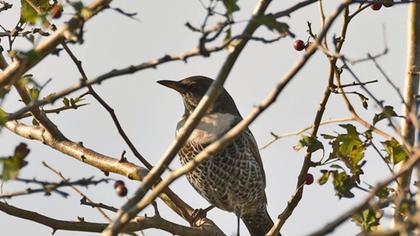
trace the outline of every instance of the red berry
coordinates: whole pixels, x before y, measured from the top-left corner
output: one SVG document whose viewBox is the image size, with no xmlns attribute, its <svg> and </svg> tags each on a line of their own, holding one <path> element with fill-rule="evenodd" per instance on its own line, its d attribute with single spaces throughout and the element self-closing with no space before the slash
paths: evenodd
<svg viewBox="0 0 420 236">
<path fill-rule="evenodd" d="M 115 190 L 116 190 L 117 195 L 121 197 L 125 197 L 127 195 L 128 191 L 126 187 L 122 185 L 118 186 L 117 186 Z"/>
<path fill-rule="evenodd" d="M 389 8 L 387 7 L 392 7 L 394 5 L 394 1 L 392 0 L 384 0 L 383 2 L 383 6 Z"/>
<path fill-rule="evenodd" d="M 310 185 L 314 182 L 314 178 L 312 174 L 308 173 L 307 172 L 305 179 L 305 183 L 306 185 Z"/>
<path fill-rule="evenodd" d="M 295 40 L 293 44 L 293 48 L 294 46 L 295 50 L 299 51 L 303 51 L 301 50 L 305 49 L 305 43 L 301 40 Z"/>
<path fill-rule="evenodd" d="M 125 187 L 125 183 L 121 180 L 117 180 L 114 184 L 114 189 L 115 189 L 120 186 Z"/>
<path fill-rule="evenodd" d="M 56 3 L 51 7 L 50 12 L 50 16 L 51 14 L 52 18 L 56 19 L 61 17 L 63 11 L 63 7 L 61 4 L 57 3 Z"/>
<path fill-rule="evenodd" d="M 371 8 L 372 10 L 377 11 L 382 7 L 382 3 L 378 2 L 374 2 L 376 3 L 372 3 Z"/>
</svg>

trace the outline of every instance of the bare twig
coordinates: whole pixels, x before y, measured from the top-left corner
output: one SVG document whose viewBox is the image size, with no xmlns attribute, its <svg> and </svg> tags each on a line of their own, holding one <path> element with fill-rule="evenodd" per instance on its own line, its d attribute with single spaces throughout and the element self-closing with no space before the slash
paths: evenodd
<svg viewBox="0 0 420 236">
<path fill-rule="evenodd" d="M 314 125 L 312 125 L 298 131 L 289 132 L 282 134 L 276 134 L 272 132 L 271 133 L 272 137 L 273 135 L 273 139 L 261 147 L 260 146 L 260 150 L 267 148 L 269 146 L 275 142 L 283 138 L 293 136 L 299 135 L 303 133 L 312 129 L 313 129 Z M 350 121 L 354 121 L 354 118 L 339 118 L 337 119 L 332 119 L 324 121 L 319 124 L 320 126 L 323 125 L 335 123 L 346 122 Z"/>
<path fill-rule="evenodd" d="M 58 171 L 49 165 L 44 161 L 42 163 L 43 165 L 54 173 L 61 178 L 64 182 L 68 183 L 68 179 L 64 177 L 62 173 L 59 171 Z M 73 185 L 69 185 L 69 187 L 70 187 L 81 196 L 89 202 L 93 202 L 92 203 L 94 202 L 77 188 Z M 109 221 L 111 221 L 111 219 L 101 208 L 97 207 L 96 208 L 104 218 L 108 220 Z"/>
<path fill-rule="evenodd" d="M 106 182 L 109 180 L 107 179 L 94 180 L 92 176 L 91 178 L 84 178 L 74 181 L 69 182 L 67 181 L 63 181 L 55 183 L 51 182 L 35 180 L 36 179 L 30 179 L 16 178 L 15 181 L 20 181 L 20 182 L 37 184 L 43 186 L 40 188 L 27 188 L 23 190 L 10 193 L 6 193 L 0 194 L 0 199 L 9 198 L 36 193 L 42 192 L 48 195 L 52 192 L 56 192 L 66 198 L 69 194 L 58 189 L 61 188 L 71 186 L 83 186 L 96 185 L 102 182 Z"/>
<path fill-rule="evenodd" d="M 133 153 L 138 159 L 142 163 L 149 169 L 151 169 L 152 165 L 140 154 L 134 145 L 126 134 L 119 121 L 115 113 L 113 108 L 106 103 L 104 99 L 103 99 L 97 94 L 92 85 L 87 85 L 90 94 L 107 110 L 111 117 L 119 133 L 130 149 Z M 62 43 L 63 47 L 77 67 L 82 77 L 83 82 L 85 83 L 89 80 L 82 66 L 82 62 L 79 60 L 77 58 L 67 45 L 66 43 Z"/>
<path fill-rule="evenodd" d="M 95 203 L 89 200 L 88 201 L 86 197 L 82 197 L 81 201 L 80 199 L 80 204 L 83 205 L 90 206 L 92 207 L 105 209 L 109 211 L 116 212 L 118 211 L 118 209 L 114 207 L 101 203 Z"/>
<path fill-rule="evenodd" d="M 379 64 L 376 60 L 376 57 L 369 54 L 368 55 L 368 59 L 372 61 L 377 69 L 379 70 L 382 75 L 391 86 L 396 92 L 397 94 L 400 98 L 402 103 L 406 106 L 407 106 L 405 102 L 402 94 L 400 90 L 393 82 L 390 78 L 385 72 L 384 70 Z"/>
</svg>

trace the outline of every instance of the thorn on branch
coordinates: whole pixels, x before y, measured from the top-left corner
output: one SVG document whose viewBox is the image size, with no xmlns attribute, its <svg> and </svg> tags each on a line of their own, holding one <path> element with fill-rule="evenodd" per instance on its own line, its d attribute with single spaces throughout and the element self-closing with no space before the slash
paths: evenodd
<svg viewBox="0 0 420 236">
<path fill-rule="evenodd" d="M 194 27 L 191 23 L 187 22 L 184 24 L 184 25 L 193 32 L 201 32 L 201 30 L 196 27 Z"/>
<path fill-rule="evenodd" d="M 123 151 L 118 162 L 121 163 L 127 162 L 127 158 L 125 157 L 126 151 L 127 150 L 123 150 Z"/>
<path fill-rule="evenodd" d="M 159 216 L 160 218 L 160 212 L 159 214 L 158 206 L 156 201 L 154 201 L 153 200 L 152 205 L 154 209 L 155 216 Z"/>
<path fill-rule="evenodd" d="M 137 12 L 129 13 L 125 11 L 120 8 L 116 7 L 115 7 L 111 8 L 111 9 L 123 15 L 128 17 L 128 18 L 138 21 L 140 20 L 134 16 L 138 15 L 138 13 Z"/>
</svg>

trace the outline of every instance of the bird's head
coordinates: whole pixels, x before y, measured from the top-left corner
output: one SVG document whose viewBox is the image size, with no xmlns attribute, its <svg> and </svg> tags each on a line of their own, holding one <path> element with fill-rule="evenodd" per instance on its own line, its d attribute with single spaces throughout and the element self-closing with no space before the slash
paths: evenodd
<svg viewBox="0 0 420 236">
<path fill-rule="evenodd" d="M 204 76 L 192 76 L 178 81 L 164 80 L 156 81 L 160 84 L 175 90 L 182 96 L 184 104 L 185 110 L 185 115 L 187 116 L 192 113 L 197 106 L 204 95 L 211 85 L 214 80 Z M 207 110 L 207 114 L 220 112 L 221 113 L 230 113 L 234 115 L 239 115 L 238 110 L 232 98 L 224 88 L 223 90 L 216 100 L 214 104 Z"/>
</svg>

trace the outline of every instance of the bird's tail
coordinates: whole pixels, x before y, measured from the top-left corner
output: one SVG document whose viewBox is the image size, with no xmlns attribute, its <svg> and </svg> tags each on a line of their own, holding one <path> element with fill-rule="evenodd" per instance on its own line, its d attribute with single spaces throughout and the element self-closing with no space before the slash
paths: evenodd
<svg viewBox="0 0 420 236">
<path fill-rule="evenodd" d="M 266 208 L 263 208 L 256 213 L 252 215 L 243 215 L 241 218 L 246 226 L 251 236 L 264 236 L 271 229 L 274 224 L 268 213 Z M 281 236 L 281 234 L 276 235 Z"/>
</svg>

